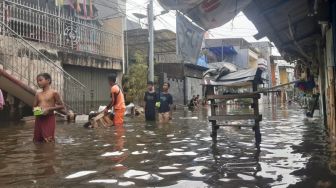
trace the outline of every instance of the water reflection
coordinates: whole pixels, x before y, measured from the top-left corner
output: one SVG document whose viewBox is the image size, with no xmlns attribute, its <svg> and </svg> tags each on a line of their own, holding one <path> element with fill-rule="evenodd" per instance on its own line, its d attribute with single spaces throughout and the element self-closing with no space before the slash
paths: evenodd
<svg viewBox="0 0 336 188">
<path fill-rule="evenodd" d="M 254 149 L 254 138 L 253 131 L 249 128 L 219 128 L 217 145 L 213 145 L 209 134 L 211 130 L 206 117 L 206 109 L 193 112 L 183 111 L 175 112 L 173 121 L 169 124 L 157 124 L 153 122 L 144 122 L 141 118 L 127 119 L 126 127 L 117 127 L 93 130 L 83 129 L 81 124 L 58 124 L 56 144 L 48 144 L 36 145 L 31 142 L 33 125 L 0 126 L 0 133 L 0 187 L 118 187 L 123 186 L 146 187 L 286 187 L 335 187 L 336 153 L 335 142 L 330 142 L 321 122 L 304 120 L 303 112 L 295 108 L 279 109 L 265 105 L 262 112 L 264 120 L 260 123 L 263 139 L 260 150 Z M 239 111 L 239 107 L 233 107 L 229 110 Z"/>
</svg>

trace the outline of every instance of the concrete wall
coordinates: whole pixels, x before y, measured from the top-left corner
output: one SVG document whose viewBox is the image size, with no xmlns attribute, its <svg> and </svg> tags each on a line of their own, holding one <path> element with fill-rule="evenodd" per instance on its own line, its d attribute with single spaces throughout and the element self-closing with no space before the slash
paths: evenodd
<svg viewBox="0 0 336 188">
<path fill-rule="evenodd" d="M 169 92 L 173 97 L 174 104 L 184 104 L 184 81 L 183 79 L 179 79 L 168 77 L 167 78 L 166 76 L 165 81 L 170 83 L 170 87 Z"/>
<path fill-rule="evenodd" d="M 108 49 L 106 49 L 110 55 L 109 57 L 113 57 L 119 59 L 123 59 L 124 49 L 124 36 L 123 32 L 124 28 L 124 17 L 120 17 L 116 18 L 110 19 L 104 21 L 103 24 L 103 30 L 109 32 L 114 33 L 120 36 L 121 37 L 117 37 L 113 40 L 112 41 L 108 40 L 106 41 L 114 43 L 116 45 L 112 45 L 112 48 Z"/>
<path fill-rule="evenodd" d="M 239 47 L 236 46 L 234 47 L 237 52 L 237 54 L 234 58 L 234 60 L 233 64 L 237 65 L 239 69 L 241 69 L 248 68 L 249 56 L 249 49 L 242 49 Z"/>
<path fill-rule="evenodd" d="M 177 63 L 177 57 L 176 52 L 171 52 L 173 53 L 158 53 L 154 54 L 155 62 L 158 63 Z"/>
<path fill-rule="evenodd" d="M 10 37 L 0 36 L 0 63 L 7 72 L 8 73 L 20 81 L 34 90 L 38 89 L 36 81 L 36 76 L 41 73 L 46 72 L 50 74 L 52 78 L 52 87 L 58 91 L 63 95 L 63 87 L 64 83 L 63 74 L 61 70 L 57 69 L 55 65 L 47 64 L 43 56 L 34 51 L 27 48 L 15 39 Z M 42 53 L 51 59 L 55 60 L 54 63 L 61 68 L 61 63 L 59 60 L 55 59 L 52 52 L 50 53 L 45 50 L 40 50 Z"/>
<path fill-rule="evenodd" d="M 202 98 L 202 87 L 201 82 L 202 84 L 202 79 L 196 78 L 194 78 L 186 77 L 186 88 L 187 86 L 186 93 L 188 101 L 194 96 L 192 95 L 200 95 L 200 98 Z"/>
<path fill-rule="evenodd" d="M 116 73 L 116 71 L 112 70 L 105 69 L 101 69 L 86 67 L 82 67 L 70 65 L 64 65 L 64 69 L 73 76 L 81 82 L 87 87 L 85 94 L 86 106 L 86 108 L 88 112 L 93 110 L 96 111 L 100 105 L 107 105 L 110 100 L 110 88 L 108 84 L 107 78 L 110 73 Z M 121 74 L 118 75 L 117 83 L 121 86 Z"/>
<path fill-rule="evenodd" d="M 61 51 L 57 54 L 59 61 L 64 65 L 74 65 L 84 67 L 90 67 L 100 69 L 122 70 L 122 61 L 119 59 L 110 58 L 99 56 L 86 54 L 78 53 L 69 53 Z"/>
</svg>

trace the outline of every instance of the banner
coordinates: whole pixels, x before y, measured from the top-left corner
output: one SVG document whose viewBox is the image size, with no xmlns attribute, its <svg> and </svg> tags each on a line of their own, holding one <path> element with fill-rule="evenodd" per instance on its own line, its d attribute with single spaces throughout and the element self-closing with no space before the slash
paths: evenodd
<svg viewBox="0 0 336 188">
<path fill-rule="evenodd" d="M 195 0 L 188 0 L 184 1 L 180 0 L 159 0 L 160 3 L 164 8 L 169 9 L 179 10 L 185 14 L 201 27 L 206 30 L 212 29 L 223 25 L 231 20 L 253 0 L 205 0 L 201 1 Z"/>
<path fill-rule="evenodd" d="M 199 54 L 203 40 L 204 33 L 205 31 L 192 23 L 186 18 L 182 15 L 178 13 L 176 19 L 176 28 L 177 50 L 177 54 L 179 58 L 180 59 L 185 62 L 190 63 L 196 64 Z"/>
</svg>

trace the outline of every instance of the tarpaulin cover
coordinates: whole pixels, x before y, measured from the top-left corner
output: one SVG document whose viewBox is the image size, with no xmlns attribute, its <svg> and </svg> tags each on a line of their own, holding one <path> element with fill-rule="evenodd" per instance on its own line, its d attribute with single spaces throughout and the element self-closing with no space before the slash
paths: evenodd
<svg viewBox="0 0 336 188">
<path fill-rule="evenodd" d="M 177 46 L 179 58 L 182 58 L 183 61 L 191 63 L 196 64 L 198 59 L 202 44 L 204 32 L 205 32 L 203 29 L 190 22 L 189 20 L 179 13 L 178 13 L 176 18 L 176 22 Z"/>
<path fill-rule="evenodd" d="M 166 9 L 175 10 L 179 10 L 185 14 L 201 27 L 206 30 L 218 27 L 228 22 L 233 18 L 249 4 L 253 0 L 193 0 L 159 0 L 159 3 Z"/>
<path fill-rule="evenodd" d="M 226 75 L 222 76 L 218 78 L 214 77 L 205 77 L 203 80 L 203 85 L 226 86 L 229 87 L 242 87 L 251 86 L 253 81 L 257 81 L 258 85 L 262 83 L 260 76 L 262 71 L 260 69 L 254 68 L 250 68 L 252 69 L 245 69 L 230 73 Z"/>
</svg>

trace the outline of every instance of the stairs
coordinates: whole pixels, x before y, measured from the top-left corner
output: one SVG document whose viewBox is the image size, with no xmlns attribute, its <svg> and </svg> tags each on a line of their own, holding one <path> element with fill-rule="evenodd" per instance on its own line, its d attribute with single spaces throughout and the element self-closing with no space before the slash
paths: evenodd
<svg viewBox="0 0 336 188">
<path fill-rule="evenodd" d="M 76 113 L 80 114 L 86 112 L 85 107 L 85 93 L 86 87 L 76 79 L 61 68 L 61 63 L 56 61 L 52 60 L 39 50 L 36 48 L 29 42 L 24 39 L 0 20 L 0 88 L 6 91 L 12 95 L 18 98 L 28 105 L 32 106 L 35 94 L 38 88 L 36 81 L 36 77 L 39 73 L 46 72 L 52 76 L 52 88 L 59 92 L 67 107 L 67 110 L 72 110 Z"/>
</svg>

